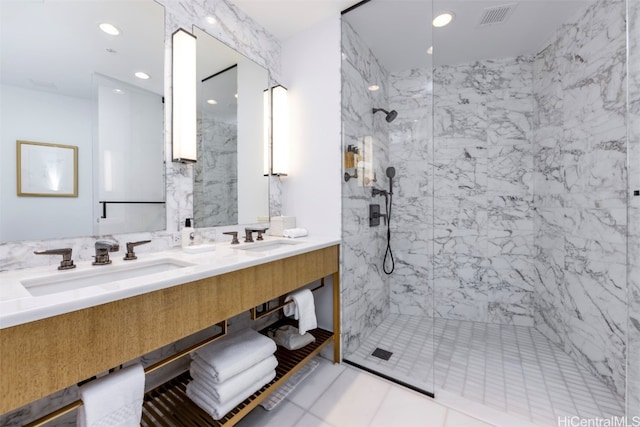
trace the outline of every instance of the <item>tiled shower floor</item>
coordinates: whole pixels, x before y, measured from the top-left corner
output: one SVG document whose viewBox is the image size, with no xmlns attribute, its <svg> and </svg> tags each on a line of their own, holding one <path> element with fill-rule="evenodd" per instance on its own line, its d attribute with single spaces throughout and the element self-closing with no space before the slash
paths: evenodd
<svg viewBox="0 0 640 427">
<path fill-rule="evenodd" d="M 390 314 L 355 353 L 345 356 L 347 360 L 411 385 L 436 394 L 436 400 L 447 399 L 446 403 L 467 402 L 467 406 L 486 408 L 488 413 L 505 414 L 540 425 L 558 426 L 558 417 L 605 418 L 624 415 L 623 402 L 595 377 L 582 368 L 558 347 L 533 328 L 443 319 L 433 319 L 427 317 Z M 371 355 L 377 347 L 389 351 L 393 354 L 387 362 Z"/>
</svg>

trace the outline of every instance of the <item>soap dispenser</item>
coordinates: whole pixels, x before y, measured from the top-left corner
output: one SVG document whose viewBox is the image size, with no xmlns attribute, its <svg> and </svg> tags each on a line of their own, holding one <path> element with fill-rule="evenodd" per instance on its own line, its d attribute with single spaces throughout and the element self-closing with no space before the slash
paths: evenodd
<svg viewBox="0 0 640 427">
<path fill-rule="evenodd" d="M 181 244 L 183 248 L 192 245 L 194 241 L 195 237 L 195 231 L 192 225 L 192 218 L 186 218 L 185 225 L 182 230 L 181 235 Z"/>
</svg>

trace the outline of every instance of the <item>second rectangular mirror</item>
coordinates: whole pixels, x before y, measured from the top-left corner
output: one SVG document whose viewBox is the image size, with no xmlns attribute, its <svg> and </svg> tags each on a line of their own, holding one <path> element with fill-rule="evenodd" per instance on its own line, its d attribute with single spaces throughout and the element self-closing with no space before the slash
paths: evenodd
<svg viewBox="0 0 640 427">
<path fill-rule="evenodd" d="M 195 225 L 199 227 L 208 227 L 252 223 L 269 216 L 269 206 L 268 177 L 263 175 L 263 129 L 264 125 L 263 94 L 269 84 L 268 71 L 195 26 L 194 33 L 197 39 L 197 68 L 198 90 L 197 104 L 198 124 L 198 159 L 194 167 L 194 193 L 193 197 Z"/>
</svg>

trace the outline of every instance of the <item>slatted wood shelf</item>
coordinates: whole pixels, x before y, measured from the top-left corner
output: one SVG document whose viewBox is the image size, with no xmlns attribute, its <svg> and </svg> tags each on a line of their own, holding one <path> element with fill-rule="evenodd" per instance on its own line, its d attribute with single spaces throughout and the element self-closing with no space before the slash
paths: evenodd
<svg viewBox="0 0 640 427">
<path fill-rule="evenodd" d="M 231 411 L 222 420 L 215 420 L 186 396 L 186 386 L 191 379 L 188 371 L 162 385 L 146 393 L 143 407 L 142 426 L 149 427 L 153 426 L 170 427 L 178 426 L 201 427 L 209 426 L 218 427 L 222 426 L 229 427 L 234 425 L 256 407 L 301 367 L 315 356 L 333 340 L 334 334 L 329 331 L 320 328 L 309 331 L 316 339 L 315 343 L 310 344 L 299 350 L 291 351 L 279 346 L 275 354 L 278 361 L 275 378 Z"/>
</svg>

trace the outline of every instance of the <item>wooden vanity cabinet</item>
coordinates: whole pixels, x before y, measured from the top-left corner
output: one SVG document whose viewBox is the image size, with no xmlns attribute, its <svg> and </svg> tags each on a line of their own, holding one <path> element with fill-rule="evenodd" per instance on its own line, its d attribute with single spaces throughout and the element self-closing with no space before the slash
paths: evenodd
<svg viewBox="0 0 640 427">
<path fill-rule="evenodd" d="M 313 251 L 148 293 L 0 330 L 0 382 L 1 386 L 0 413 L 5 413 L 46 396 L 190 335 L 261 304 L 325 277 L 333 277 L 334 347 L 334 360 L 339 361 L 339 244 Z"/>
</svg>

